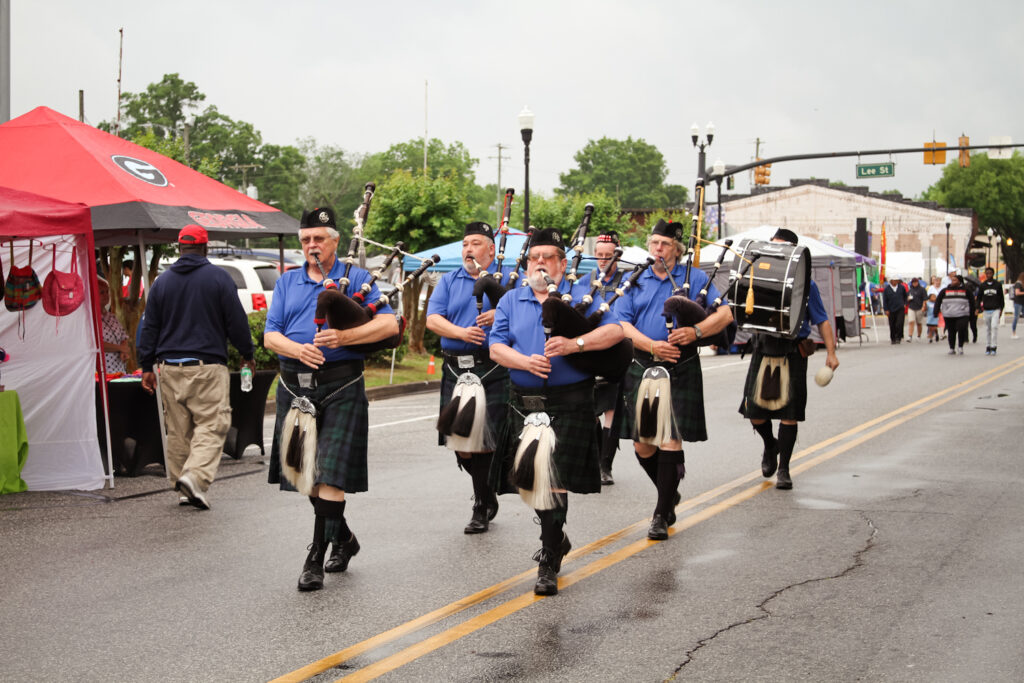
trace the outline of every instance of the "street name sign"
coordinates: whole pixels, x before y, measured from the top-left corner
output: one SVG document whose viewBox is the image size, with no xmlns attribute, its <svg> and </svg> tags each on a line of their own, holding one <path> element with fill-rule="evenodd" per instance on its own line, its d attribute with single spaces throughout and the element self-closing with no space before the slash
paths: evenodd
<svg viewBox="0 0 1024 683">
<path fill-rule="evenodd" d="M 886 162 L 888 163 L 868 164 L 856 164 L 856 178 L 894 177 L 895 173 L 895 166 L 894 162 Z"/>
</svg>

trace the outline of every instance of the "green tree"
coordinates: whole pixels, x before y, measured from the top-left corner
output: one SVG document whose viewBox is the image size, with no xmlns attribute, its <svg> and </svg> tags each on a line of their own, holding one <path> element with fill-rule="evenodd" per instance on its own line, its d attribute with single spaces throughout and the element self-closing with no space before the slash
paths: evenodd
<svg viewBox="0 0 1024 683">
<path fill-rule="evenodd" d="M 281 146 L 270 144 L 265 144 L 260 147 L 257 157 L 257 162 L 260 166 L 253 179 L 258 189 L 261 200 L 294 217 L 299 217 L 303 208 L 300 190 L 306 179 L 306 159 L 298 148 L 290 145 Z"/>
<path fill-rule="evenodd" d="M 307 209 L 315 206 L 324 205 L 334 208 L 339 219 L 339 227 L 344 225 L 343 221 L 349 219 L 361 202 L 365 183 L 371 181 L 377 182 L 378 178 L 373 171 L 364 169 L 365 157 L 349 153 L 339 147 L 319 144 L 312 137 L 299 140 L 299 150 L 306 160 L 304 179 L 299 191 L 302 208 Z"/>
<path fill-rule="evenodd" d="M 122 94 L 122 114 L 119 135 L 127 139 L 131 139 L 145 132 L 147 127 L 161 127 L 166 131 L 179 131 L 190 114 L 196 110 L 206 97 L 198 88 L 194 82 L 182 80 L 178 73 L 165 74 L 160 82 L 148 84 L 145 92 L 139 93 L 126 92 Z M 109 132 L 113 132 L 114 122 L 102 122 L 98 127 Z"/>
<path fill-rule="evenodd" d="M 427 172 L 430 177 L 435 178 L 446 176 L 455 180 L 457 184 L 463 187 L 471 185 L 475 182 L 475 167 L 479 161 L 473 157 L 459 140 L 446 145 L 440 139 L 431 138 L 427 146 Z M 387 151 L 374 155 L 367 161 L 365 170 L 379 172 L 382 177 L 388 177 L 396 171 L 403 170 L 411 173 L 423 170 L 423 137 L 392 145 Z"/>
<path fill-rule="evenodd" d="M 617 199 L 621 206 L 627 208 L 662 208 L 684 203 L 688 194 L 685 187 L 664 185 L 668 170 L 663 157 L 656 147 L 639 138 L 622 140 L 604 137 L 598 140 L 589 140 L 586 146 L 573 156 L 578 167 L 560 175 L 561 187 L 555 191 L 559 194 L 582 194 L 601 190 Z"/>
<path fill-rule="evenodd" d="M 548 198 L 538 195 L 531 195 L 530 220 L 535 227 L 559 229 L 566 241 L 571 239 L 582 219 L 585 205 L 591 202 L 595 207 L 587 236 L 594 237 L 604 230 L 613 230 L 621 235 L 629 226 L 627 221 L 621 215 L 619 204 L 614 197 L 598 189 L 598 191 L 582 194 L 563 194 Z"/>
<path fill-rule="evenodd" d="M 1015 151 L 1011 159 L 991 159 L 985 154 L 972 155 L 970 167 L 963 168 L 956 164 L 947 164 L 939 181 L 924 193 L 923 198 L 951 208 L 972 208 L 977 214 L 982 231 L 990 227 L 1002 237 L 1003 253 L 1007 267 L 1007 279 L 1015 278 L 1024 268 L 1024 181 L 1024 156 Z"/>
</svg>

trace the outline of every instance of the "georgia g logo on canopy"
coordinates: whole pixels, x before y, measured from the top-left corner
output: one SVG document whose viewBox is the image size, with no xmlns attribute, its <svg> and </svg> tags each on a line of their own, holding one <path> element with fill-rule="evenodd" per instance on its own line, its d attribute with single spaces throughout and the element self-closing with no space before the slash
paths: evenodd
<svg viewBox="0 0 1024 683">
<path fill-rule="evenodd" d="M 160 170 L 148 162 L 130 157 L 121 155 L 114 155 L 110 158 L 117 166 L 134 177 L 152 185 L 159 187 L 164 187 L 168 185 L 167 179 Z"/>
</svg>

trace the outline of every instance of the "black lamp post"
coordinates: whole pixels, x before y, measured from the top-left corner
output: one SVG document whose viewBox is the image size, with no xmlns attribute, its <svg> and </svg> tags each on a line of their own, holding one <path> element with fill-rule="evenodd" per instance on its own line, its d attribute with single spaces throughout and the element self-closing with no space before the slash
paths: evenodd
<svg viewBox="0 0 1024 683">
<path fill-rule="evenodd" d="M 522 138 L 524 145 L 524 167 L 525 171 L 524 188 L 523 231 L 528 232 L 530 227 L 529 206 L 530 195 L 529 184 L 529 164 L 530 158 L 529 153 L 530 143 L 532 139 L 534 120 L 534 115 L 525 105 L 523 109 L 519 114 L 518 117 Z"/>
<path fill-rule="evenodd" d="M 945 249 L 946 251 L 944 259 L 946 263 L 946 276 L 951 272 L 950 263 L 950 226 L 953 218 L 951 214 L 946 214 L 945 217 L 946 239 L 946 245 Z"/>
<path fill-rule="evenodd" d="M 721 159 L 717 159 L 713 165 L 713 175 L 716 181 L 717 187 L 717 204 L 716 217 L 717 223 L 716 240 L 722 239 L 722 230 L 721 225 L 722 221 L 721 210 L 721 190 L 724 173 L 726 169 L 726 165 Z"/>
<path fill-rule="evenodd" d="M 704 179 L 706 170 L 706 159 L 705 150 L 712 142 L 715 130 L 713 123 L 709 122 L 705 129 L 704 139 L 701 141 L 699 126 L 695 123 L 693 123 L 690 130 L 691 134 L 691 140 L 694 146 L 698 148 L 699 153 L 698 158 L 698 179 Z"/>
</svg>

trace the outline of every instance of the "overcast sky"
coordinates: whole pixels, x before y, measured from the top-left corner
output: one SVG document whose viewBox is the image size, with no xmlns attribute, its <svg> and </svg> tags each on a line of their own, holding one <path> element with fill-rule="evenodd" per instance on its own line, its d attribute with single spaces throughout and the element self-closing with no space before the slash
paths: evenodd
<svg viewBox="0 0 1024 683">
<path fill-rule="evenodd" d="M 965 132 L 976 145 L 1000 134 L 1024 143 L 1024 94 L 1020 76 L 1024 53 L 1024 4 L 1020 0 L 807 2 L 560 1 L 392 2 L 227 1 L 11 0 L 12 118 L 43 104 L 77 118 L 79 89 L 84 89 L 86 120 L 93 124 L 115 117 L 118 64 L 118 29 L 124 27 L 123 90 L 134 92 L 174 71 L 195 84 L 224 114 L 253 123 L 267 143 L 290 144 L 305 136 L 358 153 L 376 152 L 424 133 L 424 82 L 428 81 L 427 126 L 430 137 L 463 142 L 478 160 L 477 182 L 497 181 L 497 143 L 508 145 L 501 184 L 523 188 L 523 161 L 517 115 L 525 104 L 537 115 L 531 151 L 531 189 L 550 192 L 588 139 L 634 136 L 655 145 L 665 155 L 671 182 L 693 188 L 698 156 L 690 141 L 690 124 L 713 122 L 717 130 L 707 158 L 737 165 L 753 159 L 757 137 L 762 140 L 762 157 L 806 153 L 914 147 L 932 139 L 953 144 Z M 772 185 L 812 176 L 917 196 L 940 177 L 941 167 L 925 166 L 919 154 L 896 156 L 896 178 L 857 181 L 854 158 L 775 164 Z M 743 173 L 736 190 L 747 190 L 748 176 Z"/>
</svg>

